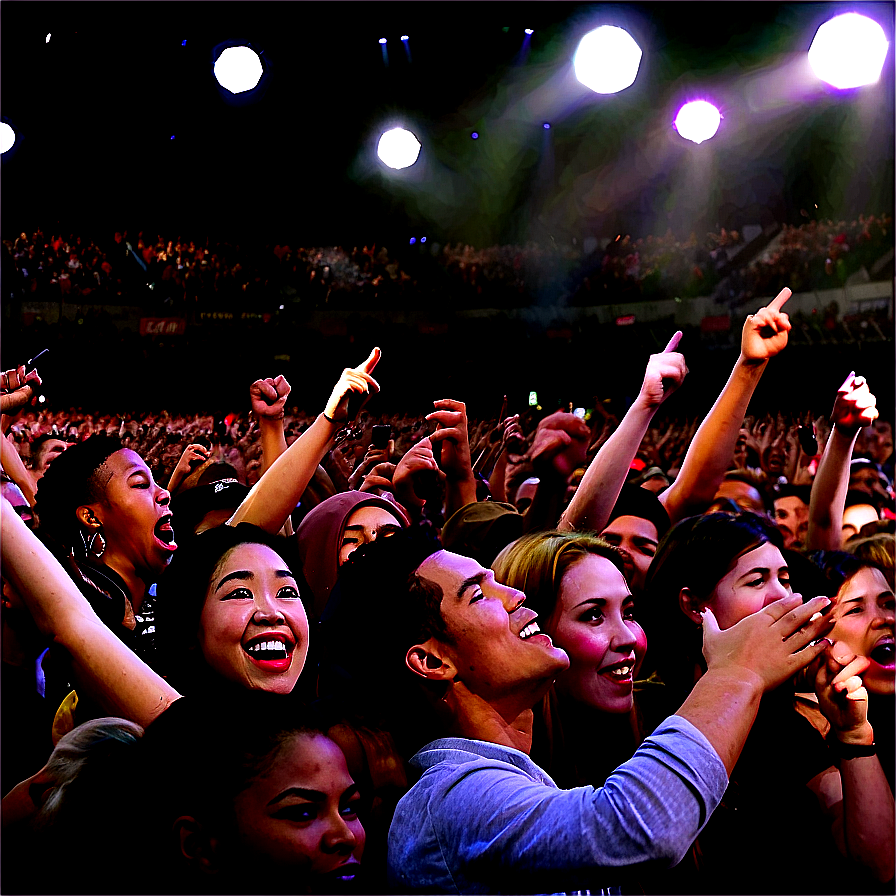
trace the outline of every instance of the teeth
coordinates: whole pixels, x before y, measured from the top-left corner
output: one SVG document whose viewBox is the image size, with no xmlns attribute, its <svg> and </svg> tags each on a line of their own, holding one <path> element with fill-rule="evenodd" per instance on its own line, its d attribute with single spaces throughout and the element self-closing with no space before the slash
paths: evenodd
<svg viewBox="0 0 896 896">
<path fill-rule="evenodd" d="M 622 678 L 627 677 L 631 674 L 633 666 L 629 665 L 613 668 L 607 670 L 608 674 Z"/>
<path fill-rule="evenodd" d="M 282 653 L 286 653 L 286 648 L 283 642 L 276 640 L 268 640 L 270 641 L 259 642 L 252 645 L 247 648 L 247 652 L 252 653 L 258 653 L 270 651 L 276 651 Z"/>
<path fill-rule="evenodd" d="M 534 621 L 523 628 L 519 634 L 520 639 L 525 639 L 535 634 L 540 633 L 540 629 L 536 622 Z"/>
</svg>

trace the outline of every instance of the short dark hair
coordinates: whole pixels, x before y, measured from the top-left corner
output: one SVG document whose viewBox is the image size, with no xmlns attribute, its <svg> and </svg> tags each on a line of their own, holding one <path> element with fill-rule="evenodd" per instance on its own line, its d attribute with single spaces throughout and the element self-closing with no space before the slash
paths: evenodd
<svg viewBox="0 0 896 896">
<path fill-rule="evenodd" d="M 51 441 L 60 441 L 65 442 L 65 439 L 58 435 L 48 432 L 39 436 L 30 443 L 30 468 L 34 469 L 38 464 L 46 450 L 47 443 Z"/>
<path fill-rule="evenodd" d="M 774 496 L 775 500 L 788 497 L 796 497 L 807 506 L 810 504 L 811 486 L 807 485 L 784 484 L 776 489 Z"/>
<path fill-rule="evenodd" d="M 751 469 L 737 468 L 724 473 L 723 481 L 738 481 L 753 487 L 759 493 L 766 511 L 771 515 L 774 510 L 774 496 L 766 476 Z"/>
<path fill-rule="evenodd" d="M 111 455 L 122 449 L 121 441 L 115 436 L 99 433 L 68 448 L 48 467 L 47 471 L 39 481 L 34 510 L 38 517 L 41 534 L 57 546 L 65 549 L 80 548 L 80 529 L 75 513 L 78 507 L 101 501 L 104 495 L 104 486 L 99 480 L 97 473 Z"/>
</svg>

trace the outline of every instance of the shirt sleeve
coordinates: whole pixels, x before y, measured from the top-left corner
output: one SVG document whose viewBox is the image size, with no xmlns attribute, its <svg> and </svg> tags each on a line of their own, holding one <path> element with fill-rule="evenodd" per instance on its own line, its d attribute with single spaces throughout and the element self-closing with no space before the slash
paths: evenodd
<svg viewBox="0 0 896 896">
<path fill-rule="evenodd" d="M 550 867 L 556 874 L 600 867 L 617 868 L 651 861 L 672 865 L 682 859 L 725 792 L 728 780 L 723 763 L 704 736 L 685 719 L 673 715 L 642 743 L 633 758 L 618 768 L 601 788 L 581 787 L 565 791 L 537 782 L 513 766 L 485 761 L 458 768 L 458 775 L 445 787 L 443 806 L 430 817 L 446 854 L 470 864 L 493 864 L 536 875 Z"/>
</svg>

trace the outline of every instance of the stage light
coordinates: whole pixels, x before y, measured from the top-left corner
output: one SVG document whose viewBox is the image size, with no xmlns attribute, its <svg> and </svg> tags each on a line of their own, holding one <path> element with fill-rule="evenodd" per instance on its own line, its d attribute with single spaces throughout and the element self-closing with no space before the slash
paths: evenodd
<svg viewBox="0 0 896 896">
<path fill-rule="evenodd" d="M 263 69 L 259 55 L 247 46 L 234 46 L 226 49 L 221 53 L 214 65 L 214 74 L 219 84 L 232 94 L 238 94 L 253 90 L 258 84 L 263 74 Z"/>
<path fill-rule="evenodd" d="M 385 44 L 387 43 L 387 39 L 385 38 L 380 38 L 378 42 L 381 44 Z"/>
<path fill-rule="evenodd" d="M 402 35 L 400 39 L 402 40 L 400 41 L 405 41 L 409 40 L 409 36 L 407 35 Z"/>
<path fill-rule="evenodd" d="M 396 127 L 382 134 L 377 145 L 377 156 L 389 167 L 398 170 L 412 166 L 417 160 L 422 145 L 411 132 L 400 127 Z"/>
<path fill-rule="evenodd" d="M 416 242 L 416 238 L 412 237 L 411 237 L 409 241 L 410 246 L 411 245 L 414 245 Z"/>
<path fill-rule="evenodd" d="M 628 32 L 615 26 L 603 25 L 586 34 L 579 43 L 573 60 L 576 77 L 584 85 L 599 94 L 612 94 L 627 88 L 633 83 L 637 75 L 643 52 Z"/>
<path fill-rule="evenodd" d="M 479 138 L 479 133 L 474 131 L 471 135 L 471 139 L 475 140 Z"/>
<path fill-rule="evenodd" d="M 534 33 L 533 29 L 527 28 L 523 30 L 524 31 L 526 35 L 531 35 Z"/>
<path fill-rule="evenodd" d="M 809 63 L 815 74 L 822 80 L 838 89 L 848 89 L 875 83 L 879 79 L 889 46 L 882 28 L 877 22 L 856 13 L 846 13 L 829 20 L 819 27 L 808 52 Z"/>
<path fill-rule="evenodd" d="M 45 42 L 48 43 L 50 42 L 51 37 L 51 33 L 46 34 L 46 38 Z"/>
<path fill-rule="evenodd" d="M 421 243 L 425 243 L 427 239 L 426 237 L 422 237 L 420 241 Z"/>
<path fill-rule="evenodd" d="M 550 123 L 546 122 L 544 123 L 543 124 L 543 128 L 546 130 L 550 129 L 551 127 Z"/>
<path fill-rule="evenodd" d="M 708 102 L 700 100 L 685 104 L 679 111 L 674 122 L 674 127 L 682 137 L 695 143 L 699 144 L 713 137 L 720 126 L 721 116 L 718 110 Z"/>
<path fill-rule="evenodd" d="M 0 122 L 0 154 L 5 153 L 12 148 L 15 142 L 16 136 L 12 127 L 7 122 Z"/>
</svg>

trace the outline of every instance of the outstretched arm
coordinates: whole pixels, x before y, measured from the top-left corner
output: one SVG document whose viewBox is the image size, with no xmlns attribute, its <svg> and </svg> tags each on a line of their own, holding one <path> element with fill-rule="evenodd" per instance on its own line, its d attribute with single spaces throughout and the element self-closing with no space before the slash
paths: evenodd
<svg viewBox="0 0 896 896">
<path fill-rule="evenodd" d="M 344 369 L 323 411 L 314 422 L 272 465 L 251 490 L 227 524 L 234 525 L 248 521 L 274 535 L 280 530 L 298 503 L 304 491 L 330 447 L 338 430 L 356 416 L 362 408 L 352 409 L 350 418 L 349 400 L 352 395 L 367 397 L 379 391 L 379 386 L 371 375 L 381 356 L 380 348 L 374 348 L 366 360 L 358 367 Z"/>
<path fill-rule="evenodd" d="M 673 524 L 687 516 L 703 512 L 711 502 L 730 464 L 739 432 L 751 398 L 769 360 L 786 347 L 791 326 L 787 314 L 780 310 L 793 293 L 785 287 L 770 304 L 747 318 L 743 328 L 740 355 L 724 388 L 691 442 L 677 478 L 660 496 Z"/>
<path fill-rule="evenodd" d="M 875 396 L 870 392 L 865 378 L 851 372 L 838 391 L 831 417 L 832 428 L 816 472 L 811 491 L 807 537 L 807 550 L 839 550 L 842 546 L 842 522 L 849 479 L 850 461 L 859 430 L 878 417 Z"/>
<path fill-rule="evenodd" d="M 677 330 L 662 353 L 650 355 L 640 393 L 616 429 L 601 447 L 586 471 L 569 505 L 560 518 L 558 528 L 562 530 L 586 529 L 601 532 L 605 527 L 629 469 L 653 417 L 664 400 L 681 385 L 687 373 L 685 358 L 676 350 L 683 334 Z"/>
<path fill-rule="evenodd" d="M 127 718 L 145 727 L 181 695 L 140 659 L 107 627 L 103 624 L 56 559 L 28 528 L 5 499 L 1 499 L 0 519 L 3 572 L 24 600 L 38 628 L 71 656 L 73 674 L 77 683 L 111 715 Z"/>
<path fill-rule="evenodd" d="M 259 426 L 262 449 L 262 462 L 261 471 L 263 475 L 284 452 L 288 451 L 283 425 L 285 404 L 291 390 L 288 381 L 281 375 L 274 378 L 257 379 L 249 388 L 251 407 Z"/>
<path fill-rule="evenodd" d="M 473 474 L 467 423 L 466 407 L 463 402 L 451 399 L 434 400 L 435 411 L 427 415 L 425 419 L 435 421 L 439 427 L 429 436 L 431 443 L 442 442 L 441 467 L 446 476 L 445 485 L 445 520 L 449 519 L 457 510 L 468 504 L 476 502 L 476 481 Z"/>
</svg>

